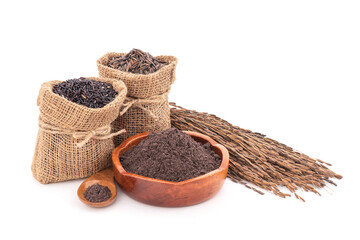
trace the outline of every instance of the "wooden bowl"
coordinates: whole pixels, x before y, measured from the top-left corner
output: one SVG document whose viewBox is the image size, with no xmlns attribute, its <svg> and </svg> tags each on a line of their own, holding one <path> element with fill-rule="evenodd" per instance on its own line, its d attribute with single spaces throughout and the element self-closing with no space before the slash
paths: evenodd
<svg viewBox="0 0 360 240">
<path fill-rule="evenodd" d="M 135 200 L 152 205 L 166 207 L 176 207 L 187 206 L 197 204 L 207 200 L 214 196 L 221 188 L 226 178 L 229 164 L 229 153 L 225 147 L 217 143 L 208 136 L 198 133 L 186 131 L 184 132 L 188 134 L 195 140 L 202 143 L 210 142 L 213 150 L 221 157 L 222 161 L 220 167 L 217 169 L 200 176 L 180 182 L 174 182 L 146 177 L 131 173 L 126 172 L 120 163 L 119 156 L 134 146 L 147 137 L 150 132 L 143 133 L 135 135 L 127 139 L 113 151 L 112 158 L 114 173 L 116 181 L 124 192 Z"/>
</svg>

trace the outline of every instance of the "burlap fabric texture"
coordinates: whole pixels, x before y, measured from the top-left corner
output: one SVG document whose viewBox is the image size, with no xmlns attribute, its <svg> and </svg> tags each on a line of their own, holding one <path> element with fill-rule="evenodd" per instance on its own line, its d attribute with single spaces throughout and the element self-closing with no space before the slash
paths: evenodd
<svg viewBox="0 0 360 240">
<path fill-rule="evenodd" d="M 37 102 L 40 111 L 39 122 L 39 128 L 33 161 L 31 168 L 34 176 L 40 183 L 47 183 L 56 182 L 87 177 L 111 165 L 111 154 L 114 147 L 112 139 L 116 135 L 124 133 L 126 131 L 111 132 L 111 123 L 118 117 L 120 109 L 125 99 L 127 91 L 125 84 L 121 81 L 105 78 L 88 77 L 88 78 L 104 82 L 110 83 L 118 94 L 114 100 L 106 105 L 102 108 L 89 108 L 85 106 L 74 103 L 52 92 L 53 87 L 62 81 L 52 81 L 44 83 L 41 87 Z"/>
<path fill-rule="evenodd" d="M 139 133 L 150 131 L 161 131 L 171 127 L 170 120 L 170 109 L 168 103 L 168 96 L 171 86 L 175 80 L 175 73 L 177 62 L 177 58 L 172 56 L 157 56 L 157 58 L 168 63 L 166 65 L 155 72 L 147 75 L 130 73 L 111 68 L 107 66 L 109 61 L 116 57 L 125 55 L 127 53 L 116 53 L 112 52 L 106 54 L 97 61 L 98 68 L 100 77 L 104 77 L 111 78 L 123 81 L 126 84 L 128 91 L 127 97 L 121 110 L 118 118 L 112 123 L 112 131 L 115 132 L 121 129 L 125 129 L 126 133 L 113 138 L 116 146 L 129 137 Z"/>
</svg>

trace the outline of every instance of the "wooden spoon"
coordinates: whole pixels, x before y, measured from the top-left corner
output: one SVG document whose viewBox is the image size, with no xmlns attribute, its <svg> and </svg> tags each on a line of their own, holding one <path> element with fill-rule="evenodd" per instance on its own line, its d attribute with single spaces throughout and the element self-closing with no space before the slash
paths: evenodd
<svg viewBox="0 0 360 240">
<path fill-rule="evenodd" d="M 87 205 L 91 207 L 104 207 L 109 205 L 113 203 L 116 197 L 117 193 L 116 184 L 115 186 L 114 179 L 114 173 L 112 168 L 108 168 L 106 169 L 101 171 L 93 175 L 84 181 L 79 187 L 77 193 L 80 200 Z M 87 200 L 84 196 L 84 194 L 87 188 L 92 185 L 97 183 L 108 188 L 109 188 L 111 192 L 111 196 L 108 200 L 101 202 L 91 202 Z"/>
</svg>

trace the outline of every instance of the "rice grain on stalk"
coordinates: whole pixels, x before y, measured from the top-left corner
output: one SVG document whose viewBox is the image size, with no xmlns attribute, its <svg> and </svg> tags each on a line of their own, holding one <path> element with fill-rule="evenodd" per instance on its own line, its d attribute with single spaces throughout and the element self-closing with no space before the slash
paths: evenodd
<svg viewBox="0 0 360 240">
<path fill-rule="evenodd" d="M 291 194 L 285 193 L 278 188 L 284 186 L 299 200 L 306 201 L 296 193 L 300 189 L 320 195 L 317 189 L 325 187 L 327 182 L 336 185 L 330 178 L 342 179 L 341 175 L 335 173 L 326 167 L 332 165 L 318 159 L 314 159 L 302 153 L 300 153 L 285 145 L 267 137 L 263 134 L 254 132 L 235 126 L 224 120 L 212 114 L 190 110 L 178 106 L 174 103 L 170 103 L 171 107 L 171 122 L 172 126 L 181 130 L 198 132 L 209 136 L 228 149 L 230 157 L 228 176 L 232 181 L 239 183 L 250 189 L 255 191 L 260 194 L 265 194 L 256 188 L 248 185 L 250 183 L 262 189 L 273 192 L 276 195 L 283 198 L 291 196 Z"/>
</svg>

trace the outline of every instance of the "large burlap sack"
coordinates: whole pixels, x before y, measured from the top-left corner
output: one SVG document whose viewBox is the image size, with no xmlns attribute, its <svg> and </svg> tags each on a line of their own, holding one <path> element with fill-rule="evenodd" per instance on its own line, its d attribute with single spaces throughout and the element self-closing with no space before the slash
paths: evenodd
<svg viewBox="0 0 360 240">
<path fill-rule="evenodd" d="M 120 81 L 114 81 L 113 79 L 89 77 L 92 79 L 105 82 L 110 83 L 118 94 L 114 100 L 106 105 L 102 108 L 89 108 L 85 106 L 74 103 L 57 94 L 53 93 L 53 87 L 62 81 L 52 81 L 44 83 L 41 87 L 37 102 L 40 111 L 39 122 L 39 128 L 33 161 L 31 168 L 34 176 L 40 183 L 47 183 L 56 182 L 87 177 L 111 165 L 111 154 L 114 147 L 112 137 L 123 132 L 111 133 L 111 123 L 118 117 L 120 109 L 126 96 L 127 91 L 124 83 Z"/>
<path fill-rule="evenodd" d="M 123 141 L 129 137 L 139 133 L 150 131 L 158 132 L 171 127 L 170 118 L 170 109 L 168 103 L 168 96 L 171 86 L 175 80 L 175 71 L 177 62 L 177 58 L 170 56 L 157 56 L 157 58 L 168 63 L 166 65 L 154 73 L 143 75 L 145 74 L 138 74 L 130 73 L 108 67 L 107 65 L 109 61 L 116 57 L 125 55 L 125 53 L 116 53 L 112 52 L 106 54 L 97 61 L 98 68 L 100 77 L 110 77 L 122 81 L 126 84 L 128 91 L 128 97 L 124 103 L 124 107 L 121 111 L 118 118 L 113 122 L 112 127 L 114 132 L 124 129 L 127 130 L 125 134 L 114 137 L 115 146 L 118 146 Z"/>
</svg>

